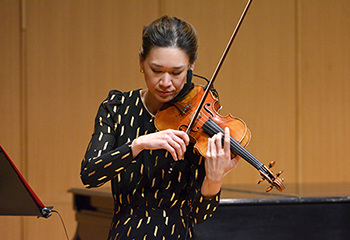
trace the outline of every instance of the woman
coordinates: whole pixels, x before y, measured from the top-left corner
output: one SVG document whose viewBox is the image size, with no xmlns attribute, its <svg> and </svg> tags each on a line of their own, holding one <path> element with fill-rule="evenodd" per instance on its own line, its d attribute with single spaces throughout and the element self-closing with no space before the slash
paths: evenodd
<svg viewBox="0 0 350 240">
<path fill-rule="evenodd" d="M 183 93 L 182 89 L 187 89 L 190 85 L 190 72 L 194 67 L 197 54 L 197 36 L 193 27 L 188 22 L 166 16 L 154 21 L 143 30 L 142 45 L 139 53 L 140 69 L 144 76 L 148 88 L 124 93 L 116 90 L 111 91 L 105 101 L 100 105 L 95 122 L 95 128 L 81 167 L 81 178 L 86 187 L 99 187 L 111 179 L 115 208 L 108 239 L 195 239 L 194 224 L 201 223 L 210 217 L 218 205 L 220 190 L 224 176 L 238 164 L 238 158 L 231 159 L 229 144 L 229 130 L 225 128 L 224 147 L 222 143 L 222 134 L 217 134 L 208 140 L 208 150 L 205 158 L 198 155 L 190 142 L 187 134 L 182 131 L 174 130 L 157 131 L 154 125 L 155 114 L 163 105 Z"/>
</svg>

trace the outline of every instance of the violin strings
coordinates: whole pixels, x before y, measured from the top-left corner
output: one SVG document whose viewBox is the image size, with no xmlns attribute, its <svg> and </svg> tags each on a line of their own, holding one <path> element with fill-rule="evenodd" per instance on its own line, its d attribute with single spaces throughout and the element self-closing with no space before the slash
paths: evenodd
<svg viewBox="0 0 350 240">
<path fill-rule="evenodd" d="M 259 170 L 261 170 L 263 166 L 263 164 L 255 157 L 248 151 L 236 140 L 231 136 L 230 137 L 230 143 L 231 149 L 233 148 L 234 152 L 243 158 Z M 199 113 L 197 120 L 196 118 L 196 122 L 202 126 L 211 120 L 212 122 L 208 123 L 206 126 L 210 127 L 211 133 L 213 134 L 209 137 L 211 137 L 215 134 L 220 132 L 224 134 L 224 130 L 213 120 L 210 118 L 209 113 L 204 112 L 200 110 L 200 115 Z"/>
</svg>

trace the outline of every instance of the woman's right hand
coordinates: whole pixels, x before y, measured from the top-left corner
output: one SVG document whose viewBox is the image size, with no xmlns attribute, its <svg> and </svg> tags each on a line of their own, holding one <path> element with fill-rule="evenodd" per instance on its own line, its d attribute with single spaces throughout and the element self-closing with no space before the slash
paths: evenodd
<svg viewBox="0 0 350 240">
<path fill-rule="evenodd" d="M 164 149 L 168 151 L 172 156 L 175 161 L 176 161 L 182 158 L 186 150 L 186 147 L 189 143 L 189 136 L 185 132 L 177 130 L 167 129 L 169 130 L 165 130 L 141 136 L 135 139 L 132 143 L 132 151 L 134 159 L 142 150 L 148 149 L 146 150 Z"/>
</svg>

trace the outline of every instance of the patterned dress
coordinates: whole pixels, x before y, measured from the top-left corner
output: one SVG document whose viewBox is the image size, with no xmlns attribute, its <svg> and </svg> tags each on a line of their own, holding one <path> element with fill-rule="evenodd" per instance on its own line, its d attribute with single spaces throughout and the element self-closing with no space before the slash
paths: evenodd
<svg viewBox="0 0 350 240">
<path fill-rule="evenodd" d="M 98 187 L 111 180 L 115 209 L 109 235 L 108 240 L 121 239 L 162 239 L 166 240 L 175 239 L 196 239 L 194 225 L 203 222 L 211 216 L 218 206 L 219 194 L 210 199 L 206 199 L 201 195 L 200 190 L 205 174 L 204 163 L 204 158 L 196 154 L 192 144 L 188 146 L 183 160 L 175 162 L 167 150 L 144 150 L 134 159 L 130 143 L 136 138 L 144 134 L 155 132 L 154 118 L 143 105 L 140 96 L 140 90 L 123 93 L 114 89 L 109 94 L 108 98 L 100 105 L 95 121 L 95 129 L 81 165 L 81 180 L 87 188 Z"/>
</svg>

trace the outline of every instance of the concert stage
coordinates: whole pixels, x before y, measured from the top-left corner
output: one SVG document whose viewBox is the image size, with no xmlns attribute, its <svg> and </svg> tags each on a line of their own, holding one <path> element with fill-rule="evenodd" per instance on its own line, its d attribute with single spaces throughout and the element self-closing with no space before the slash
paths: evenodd
<svg viewBox="0 0 350 240">
<path fill-rule="evenodd" d="M 319 239 L 346 240 L 350 238 L 350 183 L 308 184 L 286 184 L 286 190 L 281 193 L 275 190 L 265 194 L 266 182 L 259 185 L 234 185 L 224 186 L 222 190 L 220 204 L 213 217 L 202 224 L 196 225 L 196 231 L 199 240 L 216 239 L 249 240 L 280 239 L 284 240 Z M 73 195 L 78 225 L 76 233 L 75 240 L 107 239 L 108 230 L 113 210 L 113 199 L 108 189 L 71 189 L 70 191 Z"/>
</svg>

